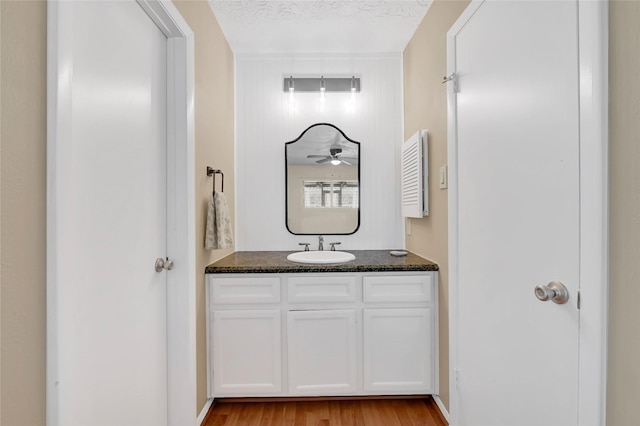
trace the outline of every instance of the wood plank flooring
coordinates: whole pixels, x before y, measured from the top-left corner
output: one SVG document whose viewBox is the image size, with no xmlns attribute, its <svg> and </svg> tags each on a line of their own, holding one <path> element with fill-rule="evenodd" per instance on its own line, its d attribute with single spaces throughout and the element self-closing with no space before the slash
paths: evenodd
<svg viewBox="0 0 640 426">
<path fill-rule="evenodd" d="M 216 402 L 210 409 L 202 426 L 448 426 L 432 398 L 422 399 L 331 400 L 327 401 L 247 402 Z"/>
</svg>

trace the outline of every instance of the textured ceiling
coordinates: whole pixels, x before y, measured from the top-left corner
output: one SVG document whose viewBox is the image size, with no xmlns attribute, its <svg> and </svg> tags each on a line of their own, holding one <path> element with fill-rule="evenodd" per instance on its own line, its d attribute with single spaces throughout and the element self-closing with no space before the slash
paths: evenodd
<svg viewBox="0 0 640 426">
<path fill-rule="evenodd" d="M 402 52 L 431 4 L 431 0 L 365 1 L 288 1 L 210 0 L 210 4 L 233 52 L 238 53 L 370 53 Z"/>
</svg>

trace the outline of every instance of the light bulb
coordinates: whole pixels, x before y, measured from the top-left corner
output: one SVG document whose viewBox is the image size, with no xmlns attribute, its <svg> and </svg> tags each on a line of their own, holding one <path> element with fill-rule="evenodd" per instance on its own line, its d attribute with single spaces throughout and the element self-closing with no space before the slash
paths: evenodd
<svg viewBox="0 0 640 426">
<path fill-rule="evenodd" d="M 331 164 L 334 165 L 338 165 L 342 162 L 338 159 L 333 159 L 332 161 L 331 159 Z"/>
<path fill-rule="evenodd" d="M 356 92 L 356 85 L 355 76 L 352 76 L 351 83 L 351 92 L 354 93 Z"/>
<path fill-rule="evenodd" d="M 294 83 L 293 78 L 294 77 L 290 76 L 289 83 L 289 89 L 290 93 L 293 93 L 294 91 Z"/>
</svg>

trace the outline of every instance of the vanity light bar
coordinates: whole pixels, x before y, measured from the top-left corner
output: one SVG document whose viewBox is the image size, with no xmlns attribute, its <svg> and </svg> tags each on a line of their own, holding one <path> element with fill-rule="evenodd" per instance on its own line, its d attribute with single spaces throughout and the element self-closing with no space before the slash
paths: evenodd
<svg viewBox="0 0 640 426">
<path fill-rule="evenodd" d="M 323 86 L 326 93 L 333 92 L 342 92 L 346 93 L 351 92 L 361 92 L 361 79 L 355 76 L 349 77 L 319 77 L 315 78 L 311 77 L 291 77 L 283 77 L 283 91 L 288 92 L 293 91 L 301 93 L 320 93 Z"/>
</svg>

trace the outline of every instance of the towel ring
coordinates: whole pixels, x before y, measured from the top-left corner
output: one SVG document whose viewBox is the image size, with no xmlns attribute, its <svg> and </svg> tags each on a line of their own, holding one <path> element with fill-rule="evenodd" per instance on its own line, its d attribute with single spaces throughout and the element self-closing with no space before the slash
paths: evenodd
<svg viewBox="0 0 640 426">
<path fill-rule="evenodd" d="M 217 174 L 222 174 L 221 192 L 224 192 L 224 174 L 221 170 L 215 169 L 209 166 L 208 165 L 206 169 L 207 175 L 209 177 L 213 176 L 213 191 L 215 194 L 215 175 Z"/>
</svg>

